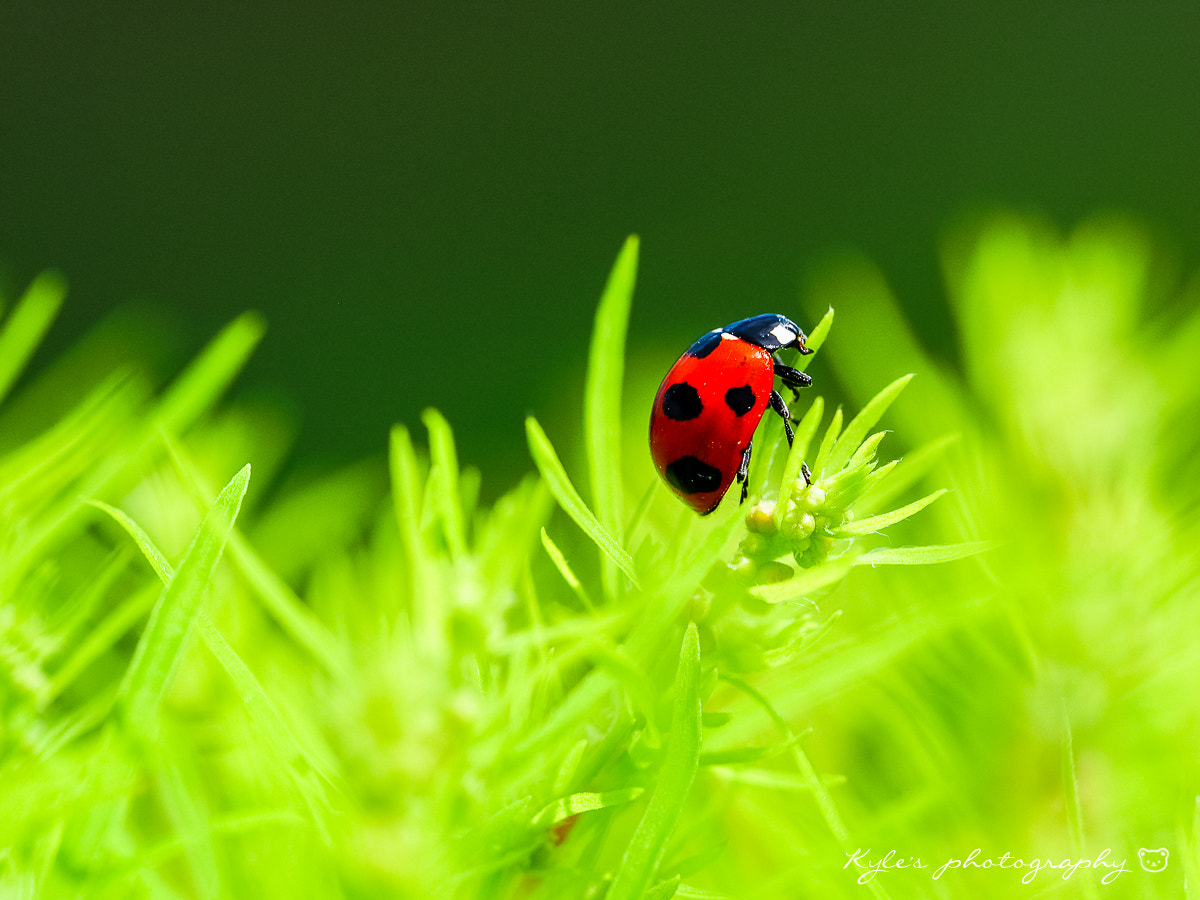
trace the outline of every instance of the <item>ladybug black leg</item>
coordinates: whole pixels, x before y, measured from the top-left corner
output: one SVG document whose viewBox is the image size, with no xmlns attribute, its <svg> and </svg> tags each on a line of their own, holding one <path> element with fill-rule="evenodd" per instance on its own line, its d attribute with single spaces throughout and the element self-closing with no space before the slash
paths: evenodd
<svg viewBox="0 0 1200 900">
<path fill-rule="evenodd" d="M 772 390 L 770 397 L 770 405 L 775 412 L 782 418 L 788 442 L 790 448 L 794 439 L 794 433 L 790 423 L 791 415 L 786 403 L 778 391 Z"/>
<path fill-rule="evenodd" d="M 736 474 L 736 481 L 741 484 L 741 490 L 740 503 L 744 503 L 747 498 L 748 492 L 748 472 L 752 451 L 752 440 L 743 452 L 741 461 Z"/>
<path fill-rule="evenodd" d="M 774 373 L 777 378 L 779 376 L 781 368 L 792 368 L 786 366 L 779 357 L 777 353 L 773 353 L 772 358 L 774 362 Z M 798 390 L 794 387 L 790 387 L 794 400 L 799 401 L 799 395 Z"/>
<path fill-rule="evenodd" d="M 811 486 L 812 482 L 811 477 L 811 472 L 806 462 L 802 462 L 801 467 L 802 474 L 805 480 L 807 486 Z"/>
<path fill-rule="evenodd" d="M 774 367 L 774 375 L 779 378 L 791 391 L 795 399 L 799 400 L 798 388 L 810 386 L 812 381 L 810 376 L 776 360 Z"/>
</svg>

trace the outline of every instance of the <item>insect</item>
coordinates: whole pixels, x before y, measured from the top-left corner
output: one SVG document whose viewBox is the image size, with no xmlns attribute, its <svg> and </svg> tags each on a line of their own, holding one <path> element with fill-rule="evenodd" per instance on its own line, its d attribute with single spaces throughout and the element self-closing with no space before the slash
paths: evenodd
<svg viewBox="0 0 1200 900">
<path fill-rule="evenodd" d="M 776 376 L 799 400 L 798 388 L 811 385 L 810 376 L 782 363 L 775 351 L 791 348 L 804 355 L 813 352 L 805 346 L 806 336 L 795 323 L 780 314 L 765 314 L 737 321 L 708 333 L 695 341 L 670 369 L 659 388 L 651 414 L 649 440 L 652 459 L 661 477 L 684 502 L 701 515 L 711 514 L 735 480 L 741 484 L 741 502 L 748 496 L 747 476 L 752 452 L 752 436 L 768 407 L 781 416 L 790 447 L 794 437 L 788 406 L 774 386 Z"/>
</svg>

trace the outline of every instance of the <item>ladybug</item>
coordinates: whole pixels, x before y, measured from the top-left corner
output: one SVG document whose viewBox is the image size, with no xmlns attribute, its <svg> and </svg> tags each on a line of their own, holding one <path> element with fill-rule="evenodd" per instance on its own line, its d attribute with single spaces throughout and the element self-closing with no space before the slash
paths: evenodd
<svg viewBox="0 0 1200 900">
<path fill-rule="evenodd" d="M 789 409 L 773 383 L 777 376 L 798 400 L 798 388 L 812 384 L 809 375 L 781 363 L 775 351 L 790 348 L 809 355 L 804 332 L 793 322 L 780 314 L 765 314 L 738 321 L 712 331 L 695 341 L 670 369 L 657 392 L 650 418 L 649 448 L 658 473 L 685 503 L 701 515 L 712 513 L 735 480 L 741 484 L 741 502 L 748 494 L 747 476 L 752 450 L 752 435 L 769 406 L 782 418 L 790 447 L 794 437 Z"/>
</svg>

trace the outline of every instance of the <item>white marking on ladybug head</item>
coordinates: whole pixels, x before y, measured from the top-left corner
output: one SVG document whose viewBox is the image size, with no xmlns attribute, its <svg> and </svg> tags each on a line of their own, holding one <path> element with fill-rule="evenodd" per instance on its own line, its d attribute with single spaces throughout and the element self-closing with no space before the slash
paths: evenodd
<svg viewBox="0 0 1200 900">
<path fill-rule="evenodd" d="M 794 342 L 798 336 L 796 331 L 784 323 L 780 323 L 776 327 L 772 329 L 771 333 L 782 347 Z"/>
</svg>

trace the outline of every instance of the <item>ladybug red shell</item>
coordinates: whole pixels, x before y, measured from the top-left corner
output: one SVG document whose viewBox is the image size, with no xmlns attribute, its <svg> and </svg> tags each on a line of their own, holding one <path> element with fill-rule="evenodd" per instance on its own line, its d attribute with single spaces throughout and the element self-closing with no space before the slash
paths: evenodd
<svg viewBox="0 0 1200 900">
<path fill-rule="evenodd" d="M 788 347 L 807 355 L 806 336 L 794 322 L 779 314 L 765 314 L 736 322 L 706 334 L 692 344 L 667 373 L 657 393 L 650 419 L 650 449 L 657 471 L 675 493 L 702 516 L 713 511 L 735 480 L 742 484 L 741 501 L 747 497 L 747 477 L 752 448 L 752 435 L 769 406 L 783 418 L 789 446 L 793 438 L 788 407 L 774 386 L 776 376 L 796 395 L 796 389 L 811 384 L 811 377 L 782 363 L 774 353 Z"/>
</svg>

